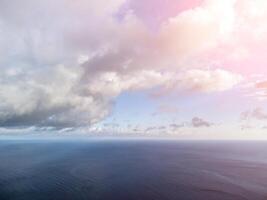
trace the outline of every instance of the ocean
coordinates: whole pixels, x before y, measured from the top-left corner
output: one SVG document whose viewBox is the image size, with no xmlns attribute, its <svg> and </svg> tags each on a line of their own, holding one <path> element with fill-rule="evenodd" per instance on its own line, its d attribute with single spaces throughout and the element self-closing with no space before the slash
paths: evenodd
<svg viewBox="0 0 267 200">
<path fill-rule="evenodd" d="M 267 199 L 267 142 L 253 141 L 195 141 L 123 139 L 125 140 L 107 139 L 63 140 L 65 139 L 45 140 L 33 139 L 29 140 L 0 140 L 0 200 L 134 200 L 242 200 L 246 199 L 257 200 Z"/>
</svg>

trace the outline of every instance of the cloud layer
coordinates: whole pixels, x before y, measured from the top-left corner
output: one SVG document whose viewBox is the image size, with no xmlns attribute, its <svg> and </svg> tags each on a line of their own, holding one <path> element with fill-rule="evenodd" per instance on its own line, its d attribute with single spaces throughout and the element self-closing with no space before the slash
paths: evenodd
<svg viewBox="0 0 267 200">
<path fill-rule="evenodd" d="M 172 91 L 182 90 L 208 93 L 229 90 L 241 82 L 242 76 L 226 69 L 221 66 L 214 69 L 210 61 L 201 62 L 210 57 L 204 54 L 224 43 L 229 44 L 235 32 L 236 20 L 241 20 L 240 24 L 245 28 L 248 24 L 243 25 L 242 19 L 249 18 L 250 22 L 257 18 L 252 10 L 245 14 L 249 1 L 215 0 L 205 0 L 198 7 L 179 12 L 176 16 L 168 17 L 159 24 L 157 30 L 151 29 L 144 20 L 144 16 L 139 16 L 137 11 L 129 8 L 122 15 L 118 15 L 126 2 L 119 0 L 107 2 L 102 0 L 90 1 L 80 0 L 76 1 L 64 0 L 39 2 L 31 0 L 22 2 L 18 0 L 12 1 L 2 0 L 0 6 L 0 126 L 6 127 L 21 126 L 54 127 L 60 128 L 84 126 L 93 124 L 100 121 L 109 115 L 112 110 L 113 103 L 120 94 L 126 91 L 141 91 L 156 88 Z M 204 121 L 197 119 L 192 124 L 199 125 L 209 125 Z M 236 9 L 236 4 L 242 4 Z M 241 18 L 235 16 L 240 14 Z"/>
</svg>

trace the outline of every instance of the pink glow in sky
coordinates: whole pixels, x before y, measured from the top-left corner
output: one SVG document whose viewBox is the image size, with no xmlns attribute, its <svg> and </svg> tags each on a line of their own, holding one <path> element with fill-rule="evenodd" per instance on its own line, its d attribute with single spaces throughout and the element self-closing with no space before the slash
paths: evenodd
<svg viewBox="0 0 267 200">
<path fill-rule="evenodd" d="M 9 132 L 13 130 L 50 131 L 61 132 L 67 131 L 90 133 L 114 132 L 115 127 L 122 134 L 174 136 L 189 138 L 266 138 L 264 132 L 267 125 L 267 84 L 266 69 L 267 47 L 267 1 L 263 0 L 116 0 L 109 1 L 99 0 L 76 0 L 40 1 L 28 0 L 22 2 L 18 0 L 12 1 L 2 0 L 0 4 L 0 122 L 2 132 Z"/>
</svg>

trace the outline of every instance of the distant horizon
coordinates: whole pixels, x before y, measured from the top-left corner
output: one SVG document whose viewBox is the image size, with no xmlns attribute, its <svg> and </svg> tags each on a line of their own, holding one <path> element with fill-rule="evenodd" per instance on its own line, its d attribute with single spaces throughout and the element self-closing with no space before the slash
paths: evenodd
<svg viewBox="0 0 267 200">
<path fill-rule="evenodd" d="M 111 140 L 117 141 L 121 140 L 122 141 L 136 141 L 134 140 L 141 141 L 152 140 L 159 141 L 193 141 L 199 141 L 222 142 L 241 141 L 267 142 L 267 138 L 263 138 L 259 139 L 255 138 L 247 138 L 243 137 L 237 138 L 204 138 L 206 137 L 200 138 L 185 137 L 175 136 L 167 136 L 169 137 L 158 135 L 159 136 L 131 135 L 115 135 L 111 136 L 107 135 L 62 135 L 40 134 L 32 135 L 28 134 L 24 134 L 26 135 L 0 135 L 0 141 L 10 140 L 27 141 L 36 140 L 47 141 L 45 140 L 52 141 L 106 141 L 113 141 Z"/>
</svg>

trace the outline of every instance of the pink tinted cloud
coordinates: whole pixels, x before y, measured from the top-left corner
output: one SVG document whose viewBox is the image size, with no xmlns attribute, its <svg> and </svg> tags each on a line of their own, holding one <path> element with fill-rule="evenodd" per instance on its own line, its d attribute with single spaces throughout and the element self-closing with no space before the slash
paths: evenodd
<svg viewBox="0 0 267 200">
<path fill-rule="evenodd" d="M 147 1 L 139 0 L 131 0 L 126 3 L 126 4 L 122 6 L 120 13 L 124 14 L 123 13 L 130 9 L 139 17 L 143 19 L 148 26 L 152 28 L 157 28 L 161 25 L 160 24 L 167 20 L 168 18 L 177 16 L 180 13 L 186 10 L 188 10 L 194 8 L 198 6 L 202 3 L 203 0 L 188 0 L 184 1 L 178 0 L 145 0 Z"/>
<path fill-rule="evenodd" d="M 77 116 L 82 116 L 74 125 L 93 124 L 105 118 L 110 112 L 113 100 L 125 91 L 134 90 L 145 90 L 161 86 L 175 92 L 175 88 L 208 93 L 231 89 L 240 82 L 240 76 L 234 72 L 235 65 L 251 59 L 251 64 L 258 62 L 265 63 L 261 54 L 259 61 L 255 60 L 251 53 L 246 54 L 253 43 L 256 52 L 266 49 L 263 45 L 257 46 L 266 40 L 264 33 L 267 8 L 261 4 L 265 1 L 232 0 L 178 1 L 156 1 L 148 0 L 144 2 L 140 0 L 130 1 L 130 6 L 127 13 L 121 21 L 114 18 L 114 14 L 124 1 L 118 0 L 107 3 L 103 0 L 85 1 L 78 5 L 70 0 L 68 6 L 64 0 L 58 0 L 55 5 L 50 1 L 45 1 L 40 5 L 34 1 L 28 1 L 24 4 L 15 4 L 5 1 L 0 3 L 0 27 L 1 31 L 0 50 L 0 65 L 2 73 L 0 77 L 0 104 L 5 112 L 1 115 L 3 124 L 8 120 L 15 125 L 18 120 L 24 120 L 26 116 L 31 116 L 31 120 L 47 121 L 49 126 L 59 122 L 61 126 L 68 124 Z M 244 57 L 238 62 L 231 58 L 235 49 L 241 49 Z M 242 74 L 247 70 L 248 64 L 239 67 Z M 15 66 L 19 68 L 8 72 L 7 66 Z M 158 24 L 158 31 L 151 31 L 150 27 Z M 216 59 L 220 61 L 220 66 L 211 66 Z M 32 13 L 32 10 L 40 10 L 39 17 Z M 248 69 L 256 71 L 257 67 L 250 65 Z M 6 79 L 5 70 L 12 78 Z M 20 5 L 21 12 L 17 13 L 17 5 Z M 41 79 L 41 75 L 47 75 L 45 80 Z M 19 60 L 15 58 L 32 58 Z M 35 125 L 35 121 L 27 123 Z M 261 12 L 255 12 L 259 7 Z M 37 67 L 42 64 L 47 67 Z M 210 66 L 217 69 L 208 69 Z"/>
<path fill-rule="evenodd" d="M 233 25 L 230 30 L 230 34 L 227 35 L 227 37 L 223 37 L 217 38 L 217 45 L 213 48 L 211 48 L 204 52 L 202 52 L 199 55 L 200 60 L 207 62 L 212 60 L 219 65 L 224 66 L 224 69 L 228 70 L 232 70 L 238 73 L 242 73 L 244 75 L 248 75 L 257 73 L 261 73 L 263 74 L 267 73 L 267 67 L 266 69 L 267 61 L 266 59 L 267 55 L 267 49 L 266 45 L 267 39 L 267 26 L 265 22 L 267 15 L 267 1 L 258 0 L 254 1 L 244 0 L 235 0 L 233 6 Z M 226 14 L 228 13 L 226 10 Z"/>
</svg>

